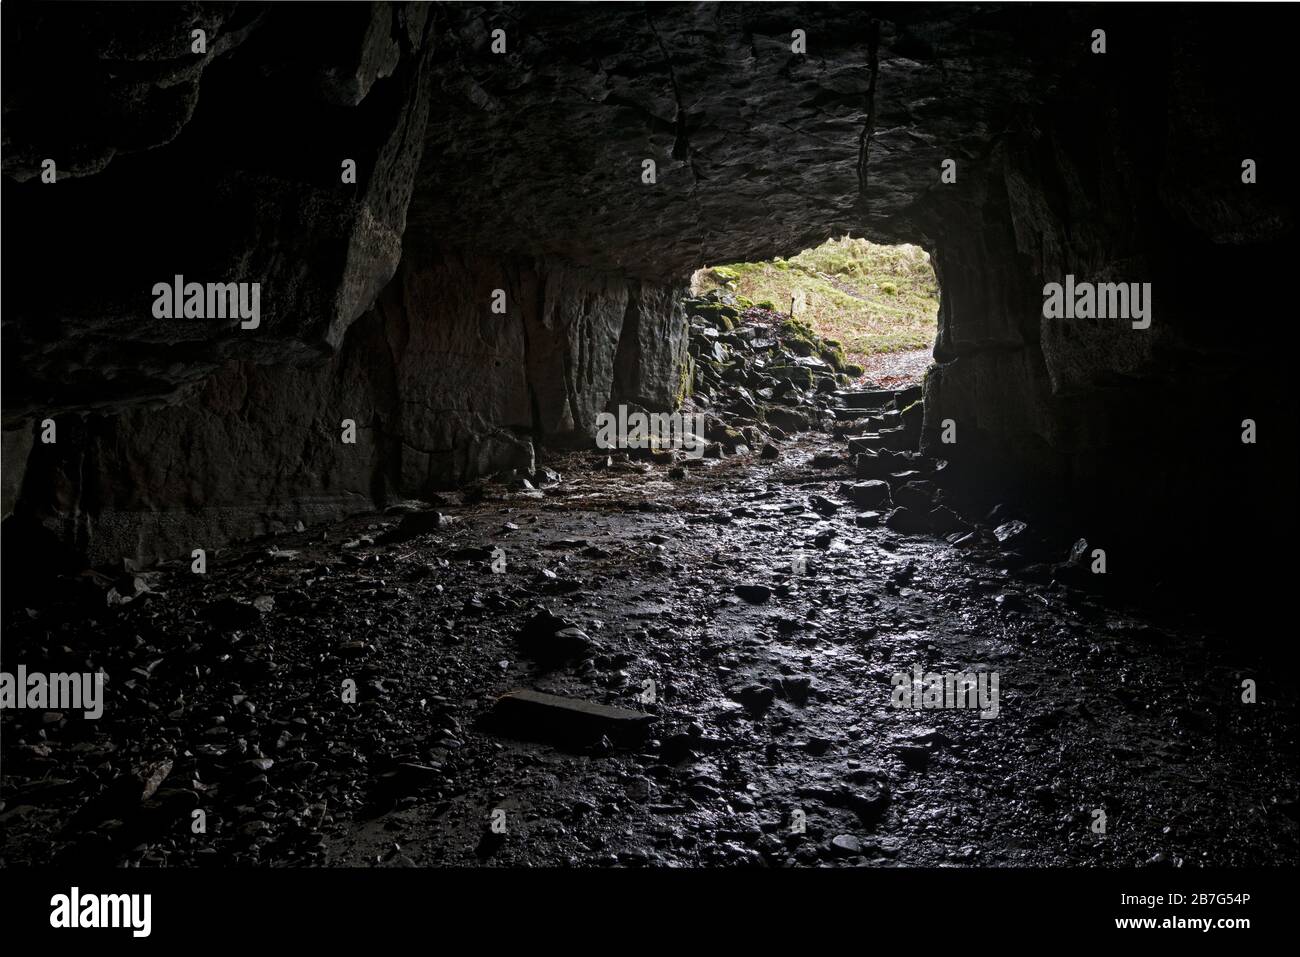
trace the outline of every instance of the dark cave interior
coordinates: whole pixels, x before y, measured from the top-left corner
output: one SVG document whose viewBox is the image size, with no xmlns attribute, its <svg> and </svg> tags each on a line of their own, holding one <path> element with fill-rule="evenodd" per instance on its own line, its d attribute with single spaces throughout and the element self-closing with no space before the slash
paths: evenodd
<svg viewBox="0 0 1300 957">
<path fill-rule="evenodd" d="M 5 709 L 0 854 L 7 865 L 54 859 L 139 864 L 1144 864 L 1297 862 L 1295 688 L 1241 704 L 1241 684 L 1293 657 L 1276 623 L 1287 612 L 1296 526 L 1294 332 L 1281 282 L 1297 255 L 1293 130 L 1276 106 L 1293 81 L 1285 13 L 1274 8 L 930 4 L 327 4 L 162 4 L 31 6 L 4 10 L 3 620 L 5 669 L 108 674 L 102 719 L 46 707 Z M 781 315 L 687 288 L 700 264 L 772 259 L 848 234 L 930 250 L 942 293 L 932 367 L 921 386 L 883 390 L 848 376 L 823 342 L 779 334 Z M 891 701 L 891 675 L 991 669 L 1003 680 L 997 720 L 956 709 L 910 713 Z M 620 409 L 701 416 L 700 450 L 596 446 L 599 422 Z M 259 284 L 256 319 L 161 316 L 151 289 L 176 282 Z M 1091 311 L 1046 309 L 1051 284 L 1101 289 Z M 499 808 L 516 824 L 507 836 L 486 824 Z M 1101 806 L 1112 824 L 1105 841 L 1089 828 Z"/>
</svg>

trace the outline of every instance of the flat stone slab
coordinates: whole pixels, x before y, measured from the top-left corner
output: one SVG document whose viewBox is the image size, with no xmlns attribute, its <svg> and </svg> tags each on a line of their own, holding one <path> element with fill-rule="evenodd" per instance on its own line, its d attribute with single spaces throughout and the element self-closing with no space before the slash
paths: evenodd
<svg viewBox="0 0 1300 957">
<path fill-rule="evenodd" d="M 890 390 L 868 390 L 853 392 L 842 392 L 836 393 L 846 408 L 857 409 L 876 409 L 881 408 L 893 400 L 896 393 Z"/>
<path fill-rule="evenodd" d="M 830 411 L 833 418 L 837 421 L 851 421 L 868 417 L 871 413 L 870 410 L 857 408 L 846 408 L 832 408 Z"/>
<path fill-rule="evenodd" d="M 497 699 L 484 722 L 490 730 L 524 739 L 576 745 L 597 741 L 603 735 L 614 741 L 633 742 L 645 739 L 656 717 L 641 712 L 525 689 L 507 692 Z"/>
<path fill-rule="evenodd" d="M 902 428 L 882 429 L 877 434 L 879 441 L 879 447 L 884 450 L 895 451 L 901 451 L 914 450 L 919 443 L 919 435 L 909 434 L 909 430 Z"/>
</svg>

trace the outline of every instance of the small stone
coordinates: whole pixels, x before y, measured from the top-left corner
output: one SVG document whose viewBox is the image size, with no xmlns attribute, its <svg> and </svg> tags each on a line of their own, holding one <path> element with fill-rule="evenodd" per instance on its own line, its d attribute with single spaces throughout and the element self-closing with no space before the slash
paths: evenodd
<svg viewBox="0 0 1300 957">
<path fill-rule="evenodd" d="M 930 531 L 925 517 L 906 507 L 899 507 L 890 512 L 885 521 L 886 526 L 896 531 L 913 534 L 920 534 Z"/>
<path fill-rule="evenodd" d="M 830 843 L 830 852 L 833 857 L 848 857 L 859 856 L 862 851 L 860 840 L 852 835 L 843 834 L 833 837 Z"/>
<path fill-rule="evenodd" d="M 808 500 L 809 507 L 814 511 L 823 516 L 830 516 L 835 514 L 839 509 L 839 505 L 822 495 L 811 495 Z"/>
<path fill-rule="evenodd" d="M 585 657 L 592 653 L 594 644 L 587 634 L 570 621 L 545 610 L 533 616 L 524 626 L 520 634 L 520 643 L 525 653 L 536 660 L 557 662 Z"/>
<path fill-rule="evenodd" d="M 889 484 L 882 480 L 874 479 L 841 486 L 841 491 L 858 509 L 870 509 L 889 504 L 891 500 Z"/>
<path fill-rule="evenodd" d="M 737 585 L 734 590 L 737 595 L 745 601 L 752 604 L 762 604 L 768 601 L 772 594 L 771 589 L 766 586 L 749 584 L 751 585 Z"/>
<path fill-rule="evenodd" d="M 1025 533 L 1028 526 L 1023 521 L 1017 520 L 1011 520 L 1000 525 L 994 530 L 994 534 L 999 543 L 1006 544 L 1014 541 Z"/>
<path fill-rule="evenodd" d="M 751 685 L 742 689 L 733 696 L 752 716 L 761 716 L 773 703 L 775 696 L 774 689 L 757 685 Z"/>
</svg>

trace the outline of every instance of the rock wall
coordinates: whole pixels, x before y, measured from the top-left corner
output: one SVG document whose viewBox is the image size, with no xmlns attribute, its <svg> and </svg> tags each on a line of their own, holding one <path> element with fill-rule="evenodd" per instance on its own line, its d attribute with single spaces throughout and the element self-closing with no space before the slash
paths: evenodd
<svg viewBox="0 0 1300 957">
<path fill-rule="evenodd" d="M 1222 8 L 820 4 L 514 5 L 333 4 L 302 17 L 291 5 L 159 4 L 125 8 L 52 5 L 5 10 L 5 217 L 8 236 L 4 312 L 5 501 L 21 513 L 44 515 L 76 547 L 140 554 L 186 522 L 215 537 L 455 482 L 527 456 L 527 441 L 581 442 L 610 398 L 671 407 L 684 385 L 685 328 L 672 303 L 692 270 L 706 263 L 787 255 L 843 232 L 922 244 L 933 253 L 944 297 L 926 404 L 926 443 L 952 418 L 960 440 L 940 451 L 975 481 L 1017 490 L 1077 513 L 1141 525 L 1158 509 L 1174 525 L 1207 499 L 1233 495 L 1233 532 L 1283 536 L 1294 529 L 1295 427 L 1291 324 L 1276 308 L 1297 248 L 1290 124 L 1280 120 L 1273 94 L 1290 87 L 1286 21 L 1271 7 L 1234 9 L 1229 43 Z M 261 328 L 153 319 L 148 290 L 177 273 L 202 281 L 261 281 L 265 293 Z M 1042 288 L 1069 273 L 1085 281 L 1151 282 L 1154 316 L 1147 331 L 1116 321 L 1044 319 Z M 29 442 L 35 421 L 85 415 L 58 453 Z M 345 452 L 330 443 L 347 410 L 367 437 Z M 487 309 L 492 289 L 507 291 L 507 318 Z M 1259 422 L 1259 445 L 1239 442 L 1244 418 Z M 44 157 L 58 159 L 58 183 L 40 183 Z M 1242 159 L 1258 162 L 1258 183 L 1241 183 Z M 340 182 L 342 160 L 356 159 L 357 183 Z M 206 53 L 189 49 L 192 29 L 208 31 Z M 943 160 L 956 160 L 956 183 L 939 180 Z M 1092 53 L 1094 29 L 1106 30 L 1107 52 Z M 492 30 L 506 30 L 506 53 L 492 51 Z M 807 53 L 791 51 L 793 31 L 806 34 Z"/>
<path fill-rule="evenodd" d="M 1242 160 L 1288 156 L 1289 134 L 1270 120 L 1263 90 L 1275 88 L 1279 58 L 1233 64 L 1210 79 L 1203 64 L 1223 51 L 1212 42 L 1215 17 L 1183 12 L 1175 20 L 1127 22 L 1122 47 L 1116 43 L 1071 80 L 1071 108 L 1062 114 L 1056 101 L 1036 108 L 989 153 L 985 180 L 975 202 L 952 211 L 940 205 L 926 217 L 943 294 L 936 360 L 926 391 L 926 447 L 968 468 L 972 480 L 1033 497 L 1149 552 L 1205 543 L 1199 518 L 1212 503 L 1230 501 L 1233 513 L 1214 528 L 1218 546 L 1285 540 L 1295 530 L 1295 502 L 1284 490 L 1298 478 L 1295 444 L 1296 394 L 1286 382 L 1294 344 L 1292 328 L 1275 320 L 1281 283 L 1297 253 L 1295 189 L 1285 177 L 1243 184 Z M 1070 275 L 1087 282 L 1150 283 L 1151 327 L 1136 329 L 1129 318 L 1044 318 L 1043 288 Z M 959 442 L 945 447 L 937 439 L 943 419 L 958 422 Z M 1242 444 L 1245 420 L 1257 423 L 1259 442 Z"/>
<path fill-rule="evenodd" d="M 257 534 L 341 517 L 403 498 L 424 496 L 503 469 L 534 469 L 534 440 L 558 444 L 590 438 L 596 414 L 626 394 L 650 408 L 670 409 L 680 397 L 679 357 L 668 348 L 683 335 L 679 290 L 662 289 L 558 263 L 508 262 L 430 251 L 409 258 L 373 308 L 350 327 L 339 350 L 326 362 L 294 367 L 232 360 L 175 404 L 110 414 L 60 415 L 55 444 L 33 441 L 33 430 L 6 431 L 6 477 L 22 475 L 18 514 L 41 524 L 67 550 L 105 563 L 125 557 L 145 563 Z M 490 308 L 494 289 L 505 289 L 507 312 L 495 315 Z M 342 424 L 348 418 L 356 424 L 356 444 L 344 444 Z"/>
<path fill-rule="evenodd" d="M 4 203 L 8 228 L 22 240 L 6 244 L 5 271 L 25 279 L 4 289 L 4 423 L 67 410 L 117 410 L 151 400 L 173 398 L 235 359 L 266 363 L 318 360 L 339 344 L 348 326 L 365 312 L 398 266 L 428 109 L 435 19 L 428 4 L 324 4 L 304 20 L 268 5 L 200 4 L 131 5 L 83 4 L 5 12 Z M 151 289 L 179 274 L 190 281 L 262 283 L 260 327 L 245 331 L 233 322 L 156 319 Z M 41 162 L 53 159 L 58 181 L 42 183 Z M 356 161 L 356 183 L 343 182 L 343 161 Z M 205 30 L 207 52 L 194 52 L 193 30 Z"/>
</svg>

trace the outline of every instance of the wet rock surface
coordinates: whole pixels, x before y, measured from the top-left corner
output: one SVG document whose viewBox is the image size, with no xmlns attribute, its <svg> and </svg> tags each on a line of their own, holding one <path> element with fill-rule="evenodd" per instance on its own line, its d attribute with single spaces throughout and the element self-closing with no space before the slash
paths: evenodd
<svg viewBox="0 0 1300 957">
<path fill-rule="evenodd" d="M 687 467 L 614 453 L 552 455 L 545 489 L 488 481 L 465 493 L 216 551 L 204 576 L 177 562 L 132 575 L 89 573 L 61 580 L 49 594 L 6 595 L 5 666 L 108 673 L 104 718 L 26 710 L 3 712 L 0 851 L 6 864 L 78 861 L 133 865 L 579 865 L 583 866 L 1240 865 L 1297 861 L 1295 701 L 1283 691 L 1243 706 L 1239 685 L 1277 665 L 1263 650 L 1184 614 L 1139 612 L 1089 581 L 1079 541 L 1051 536 L 1027 515 L 952 512 L 964 529 L 935 532 L 935 462 L 917 457 L 874 480 L 915 491 L 905 510 L 925 529 L 859 522 L 860 458 L 846 455 L 844 437 L 815 433 L 782 440 L 779 460 L 740 454 Z M 998 671 L 999 715 L 891 707 L 892 675 L 921 669 Z M 482 719 L 519 688 L 624 711 L 583 711 L 593 732 L 555 744 Z M 642 738 L 612 734 L 628 711 L 644 717 Z M 1094 808 L 1106 810 L 1107 834 L 1091 833 Z M 205 811 L 207 833 L 192 833 L 193 811 Z M 562 653 L 534 655 L 561 636 Z"/>
</svg>

